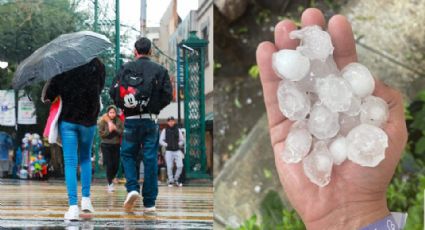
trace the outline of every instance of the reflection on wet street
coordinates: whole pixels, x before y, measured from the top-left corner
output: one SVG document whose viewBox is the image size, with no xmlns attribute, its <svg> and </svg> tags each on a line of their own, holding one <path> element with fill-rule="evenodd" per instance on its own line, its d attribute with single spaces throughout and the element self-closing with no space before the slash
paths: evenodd
<svg viewBox="0 0 425 230">
<path fill-rule="evenodd" d="M 172 187 L 160 186 L 158 199 L 156 206 L 157 210 L 155 214 L 143 213 L 142 204 L 137 207 L 134 213 L 127 213 L 123 211 L 122 205 L 127 194 L 124 185 L 118 184 L 114 193 L 107 193 L 105 183 L 101 182 L 92 183 L 91 197 L 95 211 L 93 218 L 75 222 L 67 223 L 63 222 L 63 216 L 68 207 L 66 188 L 63 181 L 38 181 L 8 180 L 2 179 L 0 185 L 0 229 L 6 228 L 23 229 L 21 228 L 36 229 L 103 229 L 108 228 L 139 229 L 212 229 L 213 211 L 213 190 L 211 186 L 198 186 Z M 79 185 L 79 199 L 81 199 L 81 189 Z"/>
</svg>

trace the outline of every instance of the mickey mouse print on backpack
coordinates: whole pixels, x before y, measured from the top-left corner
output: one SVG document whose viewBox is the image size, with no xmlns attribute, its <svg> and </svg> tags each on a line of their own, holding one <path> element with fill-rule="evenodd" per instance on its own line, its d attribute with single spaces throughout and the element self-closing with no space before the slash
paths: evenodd
<svg viewBox="0 0 425 230">
<path fill-rule="evenodd" d="M 117 81 L 114 87 L 116 92 L 115 94 L 114 101 L 123 109 L 137 109 L 141 112 L 144 112 L 151 98 L 153 88 L 157 88 L 158 81 L 151 76 L 143 76 L 143 73 L 138 73 L 134 71 L 129 69 L 125 69 L 123 75 Z"/>
<path fill-rule="evenodd" d="M 172 90 L 167 70 L 154 62 L 147 57 L 141 57 L 133 61 L 131 61 L 123 65 L 121 69 L 118 73 L 114 82 L 110 90 L 110 95 L 116 105 L 123 110 L 126 117 L 129 116 L 141 114 L 159 114 L 160 110 L 161 110 L 170 103 L 172 96 Z"/>
</svg>

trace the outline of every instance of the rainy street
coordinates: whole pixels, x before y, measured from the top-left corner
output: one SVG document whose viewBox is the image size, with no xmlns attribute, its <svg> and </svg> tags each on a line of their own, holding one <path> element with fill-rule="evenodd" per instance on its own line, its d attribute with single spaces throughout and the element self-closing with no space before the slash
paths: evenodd
<svg viewBox="0 0 425 230">
<path fill-rule="evenodd" d="M 124 184 L 117 184 L 115 192 L 108 193 L 104 182 L 98 180 L 92 183 L 91 195 L 95 212 L 93 216 L 79 216 L 84 220 L 68 223 L 63 222 L 63 216 L 68 207 L 65 183 L 61 180 L 37 181 L 2 179 L 0 189 L 0 229 L 99 229 L 111 228 L 130 229 L 211 229 L 213 217 L 213 191 L 212 186 L 194 184 L 183 187 L 174 187 L 160 186 L 155 213 L 144 214 L 140 204 L 134 213 L 125 213 L 122 207 L 126 194 Z M 79 197 L 81 200 L 81 189 L 79 185 Z"/>
</svg>

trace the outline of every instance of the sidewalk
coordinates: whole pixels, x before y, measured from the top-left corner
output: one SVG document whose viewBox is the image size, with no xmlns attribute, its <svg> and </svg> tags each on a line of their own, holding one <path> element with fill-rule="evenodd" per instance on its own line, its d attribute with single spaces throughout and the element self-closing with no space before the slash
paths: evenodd
<svg viewBox="0 0 425 230">
<path fill-rule="evenodd" d="M 159 194 L 157 202 L 157 212 L 153 214 L 143 214 L 141 205 L 136 209 L 134 215 L 123 212 L 122 205 L 126 195 L 125 187 L 121 183 L 115 186 L 116 190 L 113 194 L 106 192 L 106 184 L 97 181 L 92 184 L 92 202 L 96 211 L 93 219 L 67 224 L 63 222 L 63 214 L 68 208 L 66 189 L 64 182 L 59 180 L 51 181 L 34 181 L 2 179 L 0 186 L 0 228 L 28 228 L 45 226 L 49 229 L 65 228 L 70 229 L 101 229 L 110 228 L 143 229 L 149 228 L 164 229 L 212 229 L 213 215 L 213 190 L 211 186 L 197 186 L 175 187 L 171 188 L 164 186 L 159 186 Z M 81 189 L 79 185 L 79 197 L 81 200 Z"/>
</svg>

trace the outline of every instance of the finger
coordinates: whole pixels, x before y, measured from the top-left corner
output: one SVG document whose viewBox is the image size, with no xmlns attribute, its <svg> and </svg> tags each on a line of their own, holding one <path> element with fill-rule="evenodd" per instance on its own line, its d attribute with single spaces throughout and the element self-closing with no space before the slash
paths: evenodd
<svg viewBox="0 0 425 230">
<path fill-rule="evenodd" d="M 381 98 L 388 104 L 390 112 L 394 112 L 396 113 L 389 117 L 389 121 L 393 122 L 398 121 L 404 120 L 404 111 L 402 95 L 396 90 L 391 88 L 378 79 L 375 79 L 375 89 L 373 93 L 373 95 L 374 95 Z"/>
<path fill-rule="evenodd" d="M 335 49 L 334 50 L 333 55 L 336 63 L 339 69 L 341 69 L 351 62 L 357 62 L 357 55 L 356 51 L 355 42 L 351 26 L 347 19 L 343 16 L 339 15 L 335 15 L 329 20 L 328 27 L 328 31 L 330 35 Z"/>
<path fill-rule="evenodd" d="M 303 13 L 301 17 L 301 21 L 302 27 L 304 27 L 314 25 L 318 25 L 323 28 L 325 28 L 325 24 L 326 25 L 324 16 L 320 10 L 315 8 L 307 8 Z"/>
<path fill-rule="evenodd" d="M 290 20 L 284 20 L 280 22 L 275 26 L 275 33 L 274 31 L 275 37 L 275 45 L 278 50 L 285 49 L 295 49 L 298 45 L 300 40 L 296 39 L 290 39 L 288 34 L 292 31 L 297 29 L 297 28 L 294 22 Z"/>
<path fill-rule="evenodd" d="M 277 77 L 272 68 L 272 54 L 277 51 L 275 46 L 270 42 L 263 42 L 258 46 L 256 54 L 257 62 L 260 72 L 260 77 L 263 89 L 264 99 L 268 118 L 269 126 L 272 127 L 277 124 L 284 121 L 286 119 L 283 115 L 279 109 L 277 95 L 277 90 L 279 83 L 281 79 Z"/>
<path fill-rule="evenodd" d="M 279 176 L 281 182 L 282 182 L 286 194 L 289 198 L 297 195 L 293 193 L 297 193 L 301 190 L 298 189 L 304 189 L 311 185 L 311 183 L 304 173 L 303 168 L 303 163 L 291 164 L 287 164 L 281 159 L 280 155 L 284 149 L 284 142 L 280 142 L 274 146 L 275 159 L 275 163 Z"/>
<path fill-rule="evenodd" d="M 396 90 L 389 87 L 382 82 L 378 78 L 375 81 L 375 89 L 373 94 L 378 97 L 382 98 L 388 104 L 389 108 L 389 115 L 388 120 L 384 128 L 389 137 L 389 141 L 394 144 L 398 151 L 394 151 L 401 154 L 405 144 L 407 141 L 407 130 L 405 121 L 404 110 L 403 98 L 401 94 Z"/>
</svg>

